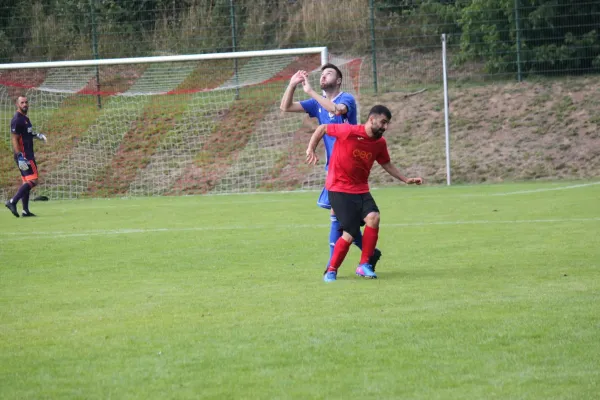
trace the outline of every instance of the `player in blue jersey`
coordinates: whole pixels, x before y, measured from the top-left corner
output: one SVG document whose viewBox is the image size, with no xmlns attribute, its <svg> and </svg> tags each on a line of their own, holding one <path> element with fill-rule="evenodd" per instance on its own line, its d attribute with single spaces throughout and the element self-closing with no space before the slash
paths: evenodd
<svg viewBox="0 0 600 400">
<path fill-rule="evenodd" d="M 5 204 L 15 217 L 19 217 L 16 205 L 20 199 L 22 202 L 22 217 L 28 217 L 36 216 L 29 209 L 29 197 L 31 189 L 37 185 L 38 181 L 38 169 L 35 160 L 33 141 L 35 139 L 46 141 L 46 135 L 39 133 L 34 133 L 31 122 L 27 116 L 29 106 L 27 97 L 23 96 L 19 96 L 16 102 L 17 110 L 11 121 L 11 142 L 14 154 L 14 159 L 20 171 L 22 179 L 22 184 L 15 195 L 9 200 Z"/>
<path fill-rule="evenodd" d="M 341 91 L 342 73 L 334 64 L 328 63 L 321 67 L 320 87 L 324 94 L 317 93 L 310 85 L 307 71 L 301 70 L 293 75 L 281 101 L 280 110 L 287 112 L 303 112 L 318 120 L 319 124 L 338 124 L 347 123 L 357 125 L 357 107 L 355 98 L 352 94 Z M 331 207 L 327 190 L 323 189 L 317 202 L 319 207 L 331 210 L 330 218 L 331 222 L 329 238 L 330 258 L 331 258 L 335 244 L 342 234 L 340 225 Z M 325 169 L 327 172 L 335 140 L 333 136 L 325 135 L 323 140 L 326 151 Z M 295 90 L 298 84 L 302 84 L 303 91 L 312 98 L 298 102 L 293 101 Z M 370 260 L 371 265 L 375 266 L 381 256 L 381 252 L 376 248 Z M 353 241 L 362 250 L 362 236 L 360 235 Z"/>
</svg>

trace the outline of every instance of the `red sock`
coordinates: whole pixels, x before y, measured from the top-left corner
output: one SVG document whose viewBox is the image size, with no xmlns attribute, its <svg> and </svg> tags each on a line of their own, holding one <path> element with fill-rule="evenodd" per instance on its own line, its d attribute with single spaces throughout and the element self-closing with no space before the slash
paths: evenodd
<svg viewBox="0 0 600 400">
<path fill-rule="evenodd" d="M 353 241 L 348 242 L 341 236 L 337 241 L 335 245 L 332 257 L 330 261 L 330 264 L 326 271 L 336 271 L 340 267 L 346 256 Z"/>
<path fill-rule="evenodd" d="M 373 254 L 378 240 L 378 233 L 379 229 L 372 228 L 368 226 L 365 226 L 363 234 L 362 247 L 362 251 L 361 255 L 360 264 L 368 263 L 370 258 Z"/>
</svg>

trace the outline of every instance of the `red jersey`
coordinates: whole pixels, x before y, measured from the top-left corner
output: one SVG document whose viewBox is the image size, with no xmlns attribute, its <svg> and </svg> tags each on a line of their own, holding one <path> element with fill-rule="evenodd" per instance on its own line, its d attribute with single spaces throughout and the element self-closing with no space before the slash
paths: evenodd
<svg viewBox="0 0 600 400">
<path fill-rule="evenodd" d="M 385 138 L 376 139 L 369 137 L 366 133 L 364 125 L 330 124 L 327 127 L 327 134 L 336 138 L 329 166 L 326 182 L 326 190 L 354 194 L 361 194 L 369 192 L 368 180 L 374 161 L 383 164 L 389 163 L 390 159 Z"/>
</svg>

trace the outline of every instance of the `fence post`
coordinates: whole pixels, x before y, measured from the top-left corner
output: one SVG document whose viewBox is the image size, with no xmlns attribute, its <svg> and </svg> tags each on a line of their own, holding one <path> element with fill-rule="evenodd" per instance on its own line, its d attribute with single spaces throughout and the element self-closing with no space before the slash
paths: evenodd
<svg viewBox="0 0 600 400">
<path fill-rule="evenodd" d="M 442 42 L 443 74 L 444 107 L 445 121 L 445 130 L 446 164 L 447 185 L 451 185 L 450 155 L 450 143 L 449 120 L 449 110 L 448 89 L 447 82 L 446 45 L 446 34 L 442 34 L 441 38 Z"/>
<path fill-rule="evenodd" d="M 376 95 L 378 92 L 377 71 L 376 54 L 375 26 L 374 15 L 374 0 L 369 0 L 370 18 L 371 43 L 372 62 L 373 68 L 373 77 L 374 91 Z"/>
<path fill-rule="evenodd" d="M 232 52 L 236 51 L 237 44 L 236 31 L 234 0 L 230 0 L 230 20 L 232 35 Z M 236 100 L 239 99 L 239 86 L 238 65 L 238 61 L 235 57 L 233 61 L 234 65 L 234 76 L 236 85 Z"/>
<path fill-rule="evenodd" d="M 99 59 L 98 44 L 96 27 L 95 14 L 95 0 L 90 0 L 91 21 L 92 39 L 92 48 L 94 59 Z M 102 102 L 100 94 L 100 81 L 99 68 L 97 64 L 95 67 L 96 79 L 97 105 L 98 109 L 102 109 Z"/>
<path fill-rule="evenodd" d="M 521 59 L 521 48 L 520 31 L 519 0 L 514 0 L 515 10 L 515 21 L 516 33 L 517 55 L 517 76 L 518 82 L 522 82 Z"/>
</svg>

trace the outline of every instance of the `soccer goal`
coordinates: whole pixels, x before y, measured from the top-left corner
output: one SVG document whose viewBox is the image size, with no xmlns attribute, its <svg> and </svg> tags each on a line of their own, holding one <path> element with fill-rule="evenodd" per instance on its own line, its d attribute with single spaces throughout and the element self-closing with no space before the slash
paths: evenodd
<svg viewBox="0 0 600 400">
<path fill-rule="evenodd" d="M 2 139 L 0 186 L 4 191 L 12 191 L 20 181 L 13 163 L 9 127 L 15 108 L 15 97 L 22 94 L 29 98 L 30 106 L 29 116 L 36 131 L 45 133 L 49 139 L 47 144 L 36 142 L 36 157 L 40 170 L 40 185 L 36 192 L 56 199 L 84 197 L 168 195 L 249 192 L 279 190 L 319 189 L 324 181 L 323 165 L 307 166 L 303 163 L 306 145 L 315 125 L 302 113 L 284 113 L 279 110 L 280 100 L 292 74 L 301 69 L 310 71 L 312 86 L 319 91 L 320 66 L 328 61 L 337 64 L 344 74 L 344 90 L 357 96 L 361 60 L 330 57 L 326 47 L 138 58 L 6 64 L 0 64 L 0 126 Z M 307 97 L 299 86 L 293 99 L 297 101 Z"/>
</svg>

